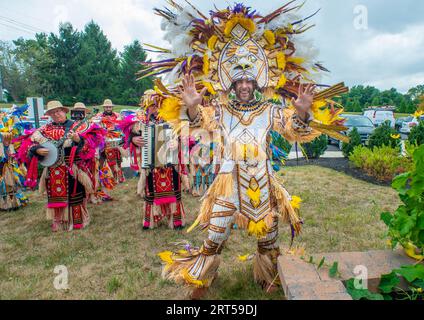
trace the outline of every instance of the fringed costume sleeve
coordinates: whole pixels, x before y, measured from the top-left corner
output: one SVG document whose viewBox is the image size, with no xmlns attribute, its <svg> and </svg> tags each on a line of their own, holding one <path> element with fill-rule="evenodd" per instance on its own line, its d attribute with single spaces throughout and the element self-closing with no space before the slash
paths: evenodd
<svg viewBox="0 0 424 320">
<path fill-rule="evenodd" d="M 322 134 L 318 131 L 309 126 L 309 124 L 302 121 L 298 116 L 295 111 L 288 108 L 283 109 L 276 109 L 274 114 L 274 118 L 273 129 L 282 135 L 285 139 L 291 143 L 307 143 L 312 141 L 316 138 Z"/>
</svg>

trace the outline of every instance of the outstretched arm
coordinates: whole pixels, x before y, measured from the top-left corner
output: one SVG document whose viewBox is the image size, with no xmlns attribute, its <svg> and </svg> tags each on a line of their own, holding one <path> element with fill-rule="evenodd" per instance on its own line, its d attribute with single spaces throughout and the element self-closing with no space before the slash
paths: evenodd
<svg viewBox="0 0 424 320">
<path fill-rule="evenodd" d="M 182 99 L 184 103 L 187 108 L 187 112 L 190 120 L 194 121 L 193 120 L 197 118 L 199 112 L 197 108 L 198 105 L 202 104 L 204 95 L 206 94 L 207 88 L 203 88 L 200 93 L 197 90 L 195 84 L 195 79 L 193 75 L 186 74 L 182 80 L 183 86 L 181 92 Z"/>
<path fill-rule="evenodd" d="M 292 98 L 291 102 L 295 110 L 287 108 L 283 110 L 276 110 L 274 117 L 274 127 L 273 129 L 283 135 L 285 139 L 292 143 L 296 142 L 305 143 L 312 141 L 322 133 L 319 132 L 311 128 L 309 124 L 312 119 L 311 114 L 312 102 L 313 104 L 315 86 L 310 84 L 305 87 L 301 84 L 299 87 L 298 95 L 297 99 Z"/>
</svg>

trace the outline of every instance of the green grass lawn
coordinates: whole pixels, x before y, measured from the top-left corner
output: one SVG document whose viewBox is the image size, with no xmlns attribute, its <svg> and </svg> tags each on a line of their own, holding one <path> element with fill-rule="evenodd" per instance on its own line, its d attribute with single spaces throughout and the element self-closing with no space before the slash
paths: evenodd
<svg viewBox="0 0 424 320">
<path fill-rule="evenodd" d="M 99 205 L 90 205 L 92 223 L 86 230 L 67 233 L 53 234 L 50 230 L 50 222 L 45 220 L 44 197 L 36 193 L 30 193 L 30 206 L 14 213 L 0 213 L 0 299 L 186 299 L 185 288 L 161 279 L 161 263 L 156 254 L 170 248 L 173 242 L 185 239 L 199 246 L 206 237 L 206 232 L 195 232 L 188 234 L 184 231 L 173 231 L 164 226 L 152 231 L 143 231 L 141 224 L 142 201 L 135 195 L 137 180 L 130 180 L 112 193 L 116 201 Z M 393 211 L 399 204 L 398 198 L 392 189 L 367 183 L 323 167 L 305 166 L 285 169 L 286 186 L 291 194 L 300 196 L 303 200 L 302 213 L 305 223 L 302 235 L 295 240 L 295 246 L 306 250 L 306 254 L 343 251 L 360 251 L 386 248 L 385 227 L 379 218 L 381 211 Z M 282 291 L 267 296 L 253 281 L 252 262 L 239 262 L 237 256 L 255 252 L 256 241 L 244 231 L 234 230 L 222 254 L 222 262 L 217 280 L 210 289 L 207 299 L 283 299 Z M 59 265 L 66 265 L 69 273 L 69 291 L 55 291 L 53 283 L 55 277 L 54 268 Z M 188 225 L 194 221 L 199 210 L 199 198 L 184 196 Z M 284 253 L 290 242 L 288 225 L 280 225 L 280 243 Z"/>
</svg>

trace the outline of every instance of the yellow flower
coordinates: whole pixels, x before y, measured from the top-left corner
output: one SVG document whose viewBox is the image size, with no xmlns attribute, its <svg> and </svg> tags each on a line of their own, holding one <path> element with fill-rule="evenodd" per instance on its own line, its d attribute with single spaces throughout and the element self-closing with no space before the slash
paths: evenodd
<svg viewBox="0 0 424 320">
<path fill-rule="evenodd" d="M 396 140 L 400 139 L 401 135 L 400 137 L 400 134 L 395 134 L 397 135 L 393 134 L 392 133 L 391 138 Z"/>
<path fill-rule="evenodd" d="M 424 115 L 424 111 L 420 111 L 418 110 L 412 115 L 416 118 L 417 118 L 423 115 Z"/>
<path fill-rule="evenodd" d="M 423 291 L 423 289 L 422 288 L 418 288 L 417 291 L 418 293 L 422 293 Z"/>
<path fill-rule="evenodd" d="M 294 209 L 300 209 L 300 204 L 302 203 L 302 199 L 300 197 L 296 196 L 292 196 L 291 205 L 293 208 Z"/>
<path fill-rule="evenodd" d="M 239 262 L 240 261 L 243 262 L 247 261 L 248 257 L 249 259 L 249 254 L 241 256 L 238 257 Z"/>
</svg>

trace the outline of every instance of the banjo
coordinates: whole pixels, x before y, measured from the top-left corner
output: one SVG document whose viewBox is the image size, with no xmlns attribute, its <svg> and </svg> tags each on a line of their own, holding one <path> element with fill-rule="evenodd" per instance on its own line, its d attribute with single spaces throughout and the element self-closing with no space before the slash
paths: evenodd
<svg viewBox="0 0 424 320">
<path fill-rule="evenodd" d="M 63 146 L 65 141 L 68 139 L 67 137 L 72 127 L 66 127 L 64 135 L 60 140 L 56 141 L 50 140 L 44 143 L 40 144 L 41 147 L 49 151 L 48 155 L 43 158 L 43 159 L 39 161 L 39 164 L 44 167 L 55 167 L 60 165 L 64 163 L 64 158 L 65 154 Z M 72 129 L 73 132 L 75 132 L 82 126 L 89 123 L 91 117 L 82 121 Z"/>
</svg>

